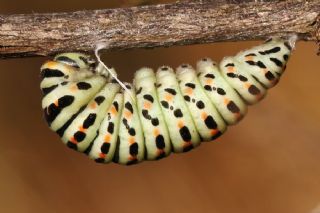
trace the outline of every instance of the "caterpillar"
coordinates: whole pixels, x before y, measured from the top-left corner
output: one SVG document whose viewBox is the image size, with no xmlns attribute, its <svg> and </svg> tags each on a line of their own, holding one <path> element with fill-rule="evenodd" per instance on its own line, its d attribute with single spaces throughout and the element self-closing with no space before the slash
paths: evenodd
<svg viewBox="0 0 320 213">
<path fill-rule="evenodd" d="M 218 64 L 207 57 L 197 62 L 196 69 L 186 63 L 181 65 L 174 71 L 170 66 L 162 66 L 155 72 L 150 68 L 142 68 L 135 72 L 133 83 L 125 83 L 123 87 L 116 81 L 116 72 L 113 68 L 104 66 L 88 55 L 80 53 L 63 53 L 44 63 L 41 68 L 41 82 L 40 87 L 43 95 L 42 104 L 45 119 L 51 129 L 57 133 L 67 147 L 84 153 L 97 162 L 102 163 L 114 162 L 125 165 L 135 164 L 147 160 L 157 160 L 167 156 L 172 152 L 179 153 L 188 151 L 198 146 L 205 141 L 212 141 L 221 136 L 226 130 L 227 126 L 236 124 L 243 118 L 247 111 L 247 106 L 258 102 L 265 97 L 267 90 L 277 84 L 285 68 L 294 46 L 295 39 L 271 38 L 259 46 L 240 52 L 233 57 L 226 57 Z"/>
</svg>

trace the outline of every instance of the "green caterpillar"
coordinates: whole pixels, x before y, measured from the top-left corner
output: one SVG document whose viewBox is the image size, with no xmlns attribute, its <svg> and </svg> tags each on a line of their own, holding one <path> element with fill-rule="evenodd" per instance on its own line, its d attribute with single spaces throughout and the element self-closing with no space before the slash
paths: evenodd
<svg viewBox="0 0 320 213">
<path fill-rule="evenodd" d="M 142 68 L 135 73 L 133 84 L 125 83 L 125 90 L 111 77 L 117 75 L 113 68 L 107 69 L 87 55 L 78 53 L 65 53 L 57 55 L 52 61 L 47 61 L 41 68 L 42 81 L 40 86 L 43 94 L 42 105 L 45 118 L 50 128 L 57 133 L 68 147 L 84 153 L 97 162 L 103 163 L 114 162 L 127 165 L 133 164 L 146 160 L 156 160 L 168 156 L 172 151 L 178 153 L 188 151 L 200 145 L 201 141 L 212 141 L 224 133 L 229 125 L 235 124 L 243 118 L 247 110 L 247 105 L 255 104 L 266 95 L 266 90 L 276 85 L 285 68 L 294 45 L 293 41 L 277 38 L 273 38 L 258 46 L 241 52 L 233 57 L 227 57 L 223 59 L 219 66 L 208 57 L 198 61 L 196 69 L 186 64 L 179 66 L 175 73 L 172 68 L 165 66 L 160 67 L 155 74 L 151 68 Z"/>
</svg>

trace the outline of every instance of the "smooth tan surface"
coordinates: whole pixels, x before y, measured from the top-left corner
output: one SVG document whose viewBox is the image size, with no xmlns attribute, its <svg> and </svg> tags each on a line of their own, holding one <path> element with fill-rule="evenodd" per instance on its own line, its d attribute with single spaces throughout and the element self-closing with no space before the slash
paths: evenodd
<svg viewBox="0 0 320 213">
<path fill-rule="evenodd" d="M 320 213 L 320 95 L 320 58 L 315 55 L 315 45 L 311 43 L 299 42 L 296 50 L 289 62 L 287 70 L 280 82 L 261 103 L 251 107 L 247 116 L 236 126 L 230 127 L 226 133 L 217 141 L 205 144 L 186 154 L 173 155 L 163 160 L 155 162 L 145 162 L 136 166 L 126 167 L 114 164 L 104 165 L 94 163 L 85 156 L 63 146 L 58 136 L 47 128 L 41 112 L 41 96 L 39 88 L 39 67 L 46 58 L 21 59 L 0 61 L 0 202 L 0 212 L 141 212 L 165 212 L 258 213 Z M 260 42 L 239 42 L 148 50 L 124 51 L 104 54 L 103 60 L 116 67 L 120 73 L 120 79 L 131 81 L 134 71 L 142 66 L 156 67 L 165 64 L 175 67 L 185 62 L 195 65 L 197 59 L 207 56 L 219 61 L 224 56 L 233 54 Z M 64 5 L 56 2 L 54 9 L 49 7 L 55 3 L 49 2 L 47 7 L 26 2 L 24 6 L 11 1 L 0 0 L 0 13 L 31 12 L 33 7 L 36 12 L 63 10 Z M 88 2 L 69 1 L 66 7 L 69 11 L 73 2 L 76 9 L 90 9 L 104 6 L 97 0 Z"/>
</svg>

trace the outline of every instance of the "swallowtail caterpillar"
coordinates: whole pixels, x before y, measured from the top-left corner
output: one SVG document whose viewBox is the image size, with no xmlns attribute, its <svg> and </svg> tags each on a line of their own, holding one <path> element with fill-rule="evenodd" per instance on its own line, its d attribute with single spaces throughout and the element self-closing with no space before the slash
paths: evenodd
<svg viewBox="0 0 320 213">
<path fill-rule="evenodd" d="M 180 65 L 175 71 L 167 66 L 160 67 L 155 74 L 151 68 L 142 68 L 135 72 L 133 84 L 126 83 L 122 84 L 124 88 L 116 81 L 116 71 L 112 68 L 105 67 L 98 57 L 98 62 L 89 56 L 81 53 L 64 53 L 57 55 L 54 59 L 43 64 L 41 68 L 41 89 L 43 94 L 42 105 L 45 118 L 50 128 L 57 133 L 68 147 L 86 154 L 97 162 L 103 163 L 114 162 L 126 165 L 138 163 L 144 160 L 156 160 L 167 156 L 172 152 L 180 153 L 188 151 L 200 145 L 202 141 L 213 141 L 226 131 L 228 125 L 233 125 L 240 121 L 246 113 L 247 107 L 260 101 L 265 95 L 268 89 L 276 85 L 285 68 L 295 42 L 295 38 L 284 39 L 278 38 L 273 38 L 260 45 L 244 51 L 240 52 L 234 57 L 225 57 L 219 65 L 208 58 L 198 61 L 195 69 L 186 64 Z"/>
</svg>

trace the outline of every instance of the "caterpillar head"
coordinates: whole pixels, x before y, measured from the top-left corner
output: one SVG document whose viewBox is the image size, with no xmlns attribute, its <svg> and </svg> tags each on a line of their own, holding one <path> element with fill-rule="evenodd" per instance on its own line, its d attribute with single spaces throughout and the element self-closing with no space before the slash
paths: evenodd
<svg viewBox="0 0 320 213">
<path fill-rule="evenodd" d="M 75 68 L 82 69 L 93 69 L 96 65 L 96 61 L 90 56 L 85 54 L 79 53 L 63 53 L 61 54 L 57 54 L 59 55 L 55 56 L 54 61 L 60 62 L 71 66 Z"/>
</svg>

